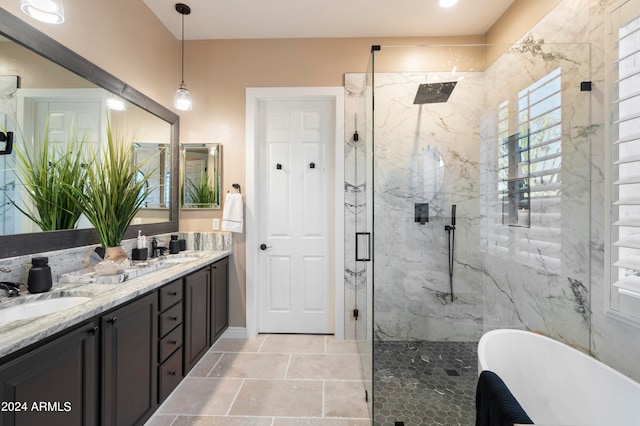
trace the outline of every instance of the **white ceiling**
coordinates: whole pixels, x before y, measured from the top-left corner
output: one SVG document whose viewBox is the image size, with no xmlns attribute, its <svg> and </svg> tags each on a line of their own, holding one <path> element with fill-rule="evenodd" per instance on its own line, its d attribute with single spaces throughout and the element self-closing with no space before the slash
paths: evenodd
<svg viewBox="0 0 640 426">
<path fill-rule="evenodd" d="M 450 36 L 463 35 L 480 35 L 486 32 L 515 0 L 459 0 L 457 5 L 446 9 L 440 8 L 436 0 L 183 0 L 191 9 L 191 14 L 185 16 L 185 40 L 215 39 L 296 38 L 372 37 Z M 177 38 L 181 39 L 181 16 L 175 9 L 176 0 L 144 0 L 144 2 Z"/>
</svg>

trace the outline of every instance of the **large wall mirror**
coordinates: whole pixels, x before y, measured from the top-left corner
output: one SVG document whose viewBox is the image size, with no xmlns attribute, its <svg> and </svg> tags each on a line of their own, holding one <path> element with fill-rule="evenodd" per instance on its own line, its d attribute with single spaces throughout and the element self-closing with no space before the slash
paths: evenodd
<svg viewBox="0 0 640 426">
<path fill-rule="evenodd" d="M 222 145 L 215 143 L 204 143 L 202 144 L 181 144 L 181 151 L 182 172 L 181 181 L 181 202 L 182 208 L 207 208 L 220 209 L 221 177 L 221 165 Z"/>
<path fill-rule="evenodd" d="M 0 8 L 0 129 L 14 132 L 14 153 L 0 156 L 0 258 L 22 255 L 98 243 L 97 236 L 88 222 L 81 220 L 74 230 L 43 231 L 16 208 L 16 204 L 29 202 L 17 174 L 19 165 L 15 151 L 37 151 L 40 142 L 46 137 L 50 148 L 64 145 L 75 135 L 81 135 L 84 141 L 98 147 L 105 142 L 107 127 L 133 146 L 136 161 L 146 162 L 140 173 L 145 174 L 153 190 L 143 207 L 130 226 L 125 238 L 133 238 L 140 230 L 147 235 L 178 231 L 178 138 L 179 116 L 78 55 L 6 11 Z"/>
</svg>

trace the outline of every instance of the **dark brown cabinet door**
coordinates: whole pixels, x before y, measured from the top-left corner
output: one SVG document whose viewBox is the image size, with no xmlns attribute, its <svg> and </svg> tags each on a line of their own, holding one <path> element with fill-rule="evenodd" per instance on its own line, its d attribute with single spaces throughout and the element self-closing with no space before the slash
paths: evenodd
<svg viewBox="0 0 640 426">
<path fill-rule="evenodd" d="M 184 375 L 186 375 L 206 352 L 209 346 L 209 332 L 210 268 L 206 267 L 191 274 L 185 277 L 184 284 L 184 343 Z"/>
<path fill-rule="evenodd" d="M 155 292 L 102 316 L 100 321 L 103 332 L 102 349 L 103 362 L 102 379 L 102 425 L 142 425 L 156 409 L 157 381 L 157 301 L 158 297 Z"/>
<path fill-rule="evenodd" d="M 229 259 L 225 258 L 211 265 L 211 312 L 211 327 L 210 346 L 216 341 L 228 327 L 228 287 Z"/>
<path fill-rule="evenodd" d="M 98 408 L 98 330 L 97 323 L 90 322 L 60 337 L 0 366 L 0 399 L 1 409 L 0 424 L 4 426 L 14 425 L 23 426 L 46 425 L 88 425 L 97 424 Z"/>
</svg>

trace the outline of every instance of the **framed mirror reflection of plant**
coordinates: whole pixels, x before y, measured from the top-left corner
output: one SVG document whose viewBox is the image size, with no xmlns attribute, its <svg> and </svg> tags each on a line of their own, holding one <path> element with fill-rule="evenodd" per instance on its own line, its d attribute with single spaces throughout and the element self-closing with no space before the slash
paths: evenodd
<svg viewBox="0 0 640 426">
<path fill-rule="evenodd" d="M 219 209 L 221 205 L 221 183 L 222 145 L 217 143 L 203 143 L 199 144 L 181 144 L 181 208 L 202 208 Z"/>
<path fill-rule="evenodd" d="M 16 17 L 0 7 L 0 59 L 11 65 L 11 75 L 0 78 L 0 125 L 5 131 L 14 132 L 14 154 L 2 156 L 0 163 L 1 175 L 0 190 L 0 259 L 42 252 L 43 247 L 51 251 L 99 243 L 95 229 L 82 217 L 74 229 L 44 231 L 10 202 L 16 199 L 20 183 L 14 172 L 16 151 L 24 141 L 41 140 L 44 132 L 33 131 L 37 127 L 25 125 L 25 111 L 32 111 L 31 106 L 40 101 L 41 109 L 34 109 L 29 123 L 49 123 L 48 136 L 52 144 L 61 144 L 60 155 L 64 154 L 71 122 L 83 135 L 85 128 L 95 129 L 103 136 L 107 114 L 115 130 L 121 128 L 116 124 L 123 121 L 129 126 L 138 128 L 145 141 L 168 145 L 169 153 L 164 164 L 171 170 L 165 180 L 165 191 L 158 194 L 158 205 L 143 207 L 126 231 L 125 238 L 134 238 L 140 230 L 147 235 L 177 232 L 179 225 L 179 189 L 176 183 L 179 170 L 179 116 L 170 110 Z M 95 115 L 100 121 L 94 122 L 80 104 L 100 107 Z M 52 107 L 53 103 L 65 109 L 65 120 Z M 87 95 L 95 101 L 85 103 Z M 113 104 L 119 100 L 121 105 Z"/>
</svg>

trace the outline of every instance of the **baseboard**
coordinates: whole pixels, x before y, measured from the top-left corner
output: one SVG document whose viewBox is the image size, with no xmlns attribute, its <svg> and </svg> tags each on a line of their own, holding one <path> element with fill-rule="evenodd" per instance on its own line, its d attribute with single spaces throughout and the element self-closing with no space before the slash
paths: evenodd
<svg viewBox="0 0 640 426">
<path fill-rule="evenodd" d="M 221 337 L 222 338 L 226 338 L 245 339 L 247 338 L 247 334 L 246 327 L 228 327 Z"/>
</svg>

